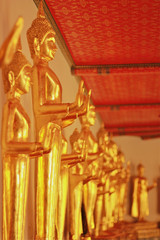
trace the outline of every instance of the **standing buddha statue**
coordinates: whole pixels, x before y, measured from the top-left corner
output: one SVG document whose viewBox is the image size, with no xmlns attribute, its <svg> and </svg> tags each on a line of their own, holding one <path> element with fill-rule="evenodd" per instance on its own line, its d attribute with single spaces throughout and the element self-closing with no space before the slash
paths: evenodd
<svg viewBox="0 0 160 240">
<path fill-rule="evenodd" d="M 118 184 L 119 185 L 118 192 L 118 220 L 120 223 L 124 221 L 124 215 L 126 211 L 126 204 L 127 190 L 127 186 L 130 176 L 130 164 L 128 161 L 125 169 L 124 164 L 125 160 L 124 155 L 124 154 L 119 149 L 118 153 L 118 157 L 117 166 L 119 170 L 120 168 Z"/>
<path fill-rule="evenodd" d="M 83 174 L 84 172 L 82 163 L 76 163 L 78 164 L 73 164 L 71 168 L 70 167 L 69 182 L 69 201 L 70 217 L 69 215 L 70 223 L 70 231 L 71 239 L 74 240 L 79 240 L 82 233 L 83 233 L 82 220 L 81 210 L 82 200 L 83 180 L 86 178 Z M 83 151 L 84 141 L 80 139 L 79 138 L 80 134 L 78 130 L 76 128 L 70 137 L 70 141 L 72 149 L 72 154 L 79 153 L 80 155 Z"/>
<path fill-rule="evenodd" d="M 67 154 L 67 148 L 68 144 L 66 139 L 65 138 L 63 134 L 62 137 L 62 148 L 61 165 L 60 169 L 59 186 L 58 204 L 57 211 L 57 236 L 58 240 L 63 240 L 64 234 L 65 219 L 66 213 L 67 202 L 68 190 L 69 172 L 69 168 L 73 166 L 71 165 L 74 165 L 83 161 L 83 156 L 84 155 L 75 153 L 76 154 Z"/>
<path fill-rule="evenodd" d="M 102 217 L 102 229 L 103 231 L 108 229 L 110 226 L 111 213 L 110 200 L 110 180 L 110 176 L 112 168 L 112 159 L 110 155 L 109 156 L 109 151 L 108 147 L 110 142 L 110 138 L 109 134 L 105 128 L 104 125 L 102 125 L 97 134 L 98 141 L 99 145 L 99 149 L 104 153 L 103 162 L 103 170 L 106 172 L 105 177 L 105 183 L 103 188 L 104 194 L 104 214 Z M 98 228 L 99 230 L 99 227 Z"/>
<path fill-rule="evenodd" d="M 4 106 L 3 110 L 2 129 L 2 143 L 3 175 L 3 240 L 23 240 L 24 238 L 25 215 L 26 211 L 26 204 L 28 188 L 29 164 L 29 158 L 35 156 L 42 155 L 49 152 L 49 145 L 44 147 L 41 143 L 37 142 L 32 143 L 28 141 L 29 130 L 30 124 L 30 120 L 27 114 L 23 108 L 20 101 L 22 95 L 28 93 L 30 87 L 31 77 L 31 66 L 30 64 L 22 53 L 20 42 L 18 43 L 17 49 L 8 65 L 3 65 L 2 71 L 4 84 L 4 89 L 7 94 L 7 101 Z M 48 143 L 50 142 L 48 138 Z"/>
<path fill-rule="evenodd" d="M 153 185 L 149 186 L 148 187 L 148 182 L 146 177 L 144 177 L 144 167 L 141 163 L 137 166 L 137 170 L 138 174 L 134 179 L 133 186 L 132 205 L 131 212 L 132 217 L 136 218 L 139 221 L 144 221 L 146 216 L 150 215 L 149 214 L 148 197 L 148 191 L 149 191 L 158 185 L 156 181 L 153 182 Z"/>
<path fill-rule="evenodd" d="M 39 6 L 38 15 L 27 32 L 27 37 L 31 55 L 33 61 L 32 74 L 33 84 L 32 88 L 33 108 L 35 118 L 36 140 L 43 139 L 47 135 L 48 131 L 52 132 L 53 136 L 51 152 L 47 155 L 38 158 L 36 162 L 35 169 L 36 186 L 35 187 L 35 208 L 36 224 L 35 239 L 55 239 L 55 229 L 56 213 L 58 194 L 58 188 L 61 156 L 62 136 L 61 129 L 69 125 L 80 115 L 86 112 L 89 98 L 88 96 L 84 103 L 84 93 L 83 83 L 80 83 L 79 90 L 75 102 L 71 103 L 62 103 L 62 88 L 59 80 L 55 74 L 48 65 L 48 62 L 53 59 L 56 51 L 55 38 L 55 32 L 45 17 L 43 9 L 42 0 Z"/>
</svg>

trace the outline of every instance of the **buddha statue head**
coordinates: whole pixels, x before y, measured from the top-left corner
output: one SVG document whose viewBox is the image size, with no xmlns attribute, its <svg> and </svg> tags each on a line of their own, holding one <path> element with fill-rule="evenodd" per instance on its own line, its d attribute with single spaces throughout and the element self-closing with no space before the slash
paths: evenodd
<svg viewBox="0 0 160 240">
<path fill-rule="evenodd" d="M 5 93 L 10 93 L 10 95 L 15 96 L 15 92 L 17 95 L 18 96 L 26 93 L 29 91 L 31 78 L 31 65 L 22 53 L 21 43 L 19 39 L 19 42 L 17 46 L 17 49 L 14 55 L 13 56 L 12 60 L 9 65 L 4 65 L 2 69 L 2 73 L 4 85 L 4 89 Z"/>
<path fill-rule="evenodd" d="M 124 162 L 125 162 L 125 158 L 124 155 L 121 150 L 118 150 L 118 154 L 117 159 L 118 163 L 118 167 L 122 167 Z"/>
<path fill-rule="evenodd" d="M 76 128 L 70 137 L 70 141 L 71 147 L 73 152 L 79 152 L 79 146 L 78 142 L 80 134 L 77 128 Z"/>
<path fill-rule="evenodd" d="M 110 140 L 109 132 L 105 129 L 104 124 L 102 124 L 97 134 L 98 141 L 100 149 L 102 149 L 104 152 L 106 145 L 108 145 L 108 144 Z"/>
<path fill-rule="evenodd" d="M 140 163 L 137 167 L 138 176 L 141 177 L 145 176 L 144 175 L 144 166 L 141 164 Z"/>
<path fill-rule="evenodd" d="M 55 44 L 55 33 L 49 22 L 47 20 L 44 13 L 42 1 L 40 1 L 37 17 L 32 23 L 31 27 L 28 29 L 27 33 L 27 37 L 31 55 L 32 58 L 35 62 L 37 59 L 41 59 L 47 61 L 47 62 L 53 59 L 57 48 Z"/>
<path fill-rule="evenodd" d="M 117 144 L 113 141 L 111 140 L 108 145 L 108 152 L 109 154 L 112 158 L 114 162 L 117 162 L 118 148 Z"/>
<path fill-rule="evenodd" d="M 92 126 L 95 124 L 96 115 L 95 111 L 95 107 L 92 105 L 90 105 L 89 109 L 85 115 L 79 117 L 80 123 L 81 121 L 82 126 L 89 126 L 87 127 Z"/>
</svg>

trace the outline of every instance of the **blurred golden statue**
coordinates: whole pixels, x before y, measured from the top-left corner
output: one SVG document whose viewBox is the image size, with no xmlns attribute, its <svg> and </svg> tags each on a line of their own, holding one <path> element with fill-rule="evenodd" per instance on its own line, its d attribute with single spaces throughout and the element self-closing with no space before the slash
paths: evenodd
<svg viewBox="0 0 160 240">
<path fill-rule="evenodd" d="M 70 176 L 70 191 L 71 207 L 70 205 L 71 213 L 71 231 L 72 239 L 79 239 L 82 232 L 81 207 L 82 207 L 82 194 L 83 196 L 83 202 L 85 207 L 89 233 L 91 233 L 95 227 L 94 218 L 93 214 L 94 212 L 97 194 L 97 177 L 98 165 L 99 165 L 98 161 L 100 154 L 98 150 L 98 145 L 91 131 L 90 130 L 90 126 L 94 125 L 95 121 L 95 108 L 92 106 L 90 106 L 89 110 L 84 116 L 80 117 L 80 121 L 82 125 L 82 129 L 80 133 L 76 130 L 74 132 L 71 137 L 71 141 L 73 152 L 79 153 L 84 152 L 86 159 L 84 163 L 78 164 L 74 167 L 72 169 Z"/>
<path fill-rule="evenodd" d="M 65 220 L 66 210 L 67 204 L 68 186 L 69 176 L 68 169 L 74 165 L 78 163 L 83 161 L 83 155 L 81 154 L 67 154 L 67 145 L 68 145 L 67 141 L 63 135 L 62 136 L 62 149 L 61 166 L 60 170 L 59 187 L 58 203 L 57 214 L 57 236 L 58 240 L 63 240 Z"/>
<path fill-rule="evenodd" d="M 80 115 L 87 111 L 89 95 L 84 102 L 84 93 L 83 82 L 81 82 L 76 99 L 74 103 L 62 103 L 62 88 L 58 78 L 53 71 L 49 68 L 48 64 L 54 57 L 56 51 L 55 38 L 55 33 L 48 21 L 46 19 L 44 14 L 42 2 L 40 2 L 38 14 L 37 18 L 33 21 L 31 26 L 27 32 L 27 36 L 32 59 L 33 59 L 32 75 L 33 83 L 32 91 L 33 103 L 33 108 L 35 117 L 36 137 L 37 140 L 45 139 L 45 137 L 50 130 L 53 135 L 53 142 L 51 151 L 48 155 L 40 157 L 36 162 L 35 170 L 36 180 L 36 184 L 35 188 L 36 194 L 35 198 L 36 202 L 35 206 L 36 210 L 36 239 L 45 239 L 43 238 L 51 239 L 55 238 L 55 227 L 56 213 L 58 194 L 59 174 L 60 170 L 61 152 L 62 138 L 61 129 L 69 125 Z"/>
<path fill-rule="evenodd" d="M 17 45 L 20 35 L 23 26 L 23 22 L 24 22 L 22 17 L 19 17 L 16 22 L 12 29 L 12 30 L 4 42 L 0 49 L 0 67 L 4 65 L 9 65 L 13 57 L 15 52 L 16 52 Z"/>
<path fill-rule="evenodd" d="M 121 222 L 124 220 L 124 215 L 126 211 L 126 205 L 127 191 L 128 187 L 127 186 L 130 176 L 130 162 L 127 162 L 127 165 L 125 169 L 124 164 L 125 160 L 124 155 L 119 149 L 118 154 L 118 160 L 117 165 L 119 170 L 120 169 L 118 181 L 118 221 Z"/>
<path fill-rule="evenodd" d="M 82 127 L 80 134 L 79 140 L 84 141 L 85 145 L 85 150 L 84 150 L 87 156 L 86 159 L 84 166 L 84 172 L 86 171 L 88 175 L 88 180 L 84 182 L 83 187 L 83 198 L 86 214 L 88 226 L 89 234 L 93 234 L 93 231 L 95 228 L 94 213 L 97 195 L 97 184 L 99 165 L 99 161 L 100 153 L 98 148 L 98 144 L 90 129 L 90 127 L 94 125 L 95 123 L 95 106 L 91 105 L 88 112 L 84 115 L 80 117 L 80 120 Z"/>
<path fill-rule="evenodd" d="M 109 226 L 111 227 L 115 226 L 113 225 L 118 222 L 118 198 L 119 180 L 119 174 L 121 170 L 117 168 L 118 156 L 118 147 L 115 142 L 111 141 L 110 142 L 108 145 L 108 147 L 109 153 L 112 158 L 112 167 L 116 169 L 110 173 L 110 191 L 113 193 L 110 196 L 110 205 L 111 213 L 109 222 Z"/>
<path fill-rule="evenodd" d="M 29 161 L 29 157 L 33 157 L 35 156 L 42 155 L 45 151 L 40 143 L 34 143 L 28 142 L 28 135 L 30 123 L 29 117 L 23 108 L 20 102 L 21 95 L 28 93 L 30 87 L 31 77 L 31 66 L 22 53 L 21 48 L 20 41 L 17 47 L 16 53 L 12 56 L 12 59 L 8 65 L 3 65 L 2 71 L 4 84 L 4 89 L 7 94 L 7 101 L 4 106 L 3 112 L 2 127 L 2 147 L 3 169 L 3 240 L 20 240 L 24 239 L 25 214 L 26 210 L 26 203 L 28 187 Z M 47 147 L 45 152 L 49 152 L 49 146 L 47 151 Z"/>
<path fill-rule="evenodd" d="M 133 186 L 132 205 L 131 213 L 132 217 L 138 218 L 136 219 L 139 221 L 144 221 L 146 216 L 150 215 L 149 214 L 148 195 L 148 191 L 149 191 L 157 186 L 157 182 L 155 181 L 154 180 L 153 185 L 149 186 L 148 187 L 148 182 L 146 178 L 144 176 L 144 166 L 141 164 L 140 163 L 137 167 L 138 174 L 134 179 Z"/>
<path fill-rule="evenodd" d="M 97 196 L 95 210 L 95 233 L 94 231 L 95 236 L 99 236 L 100 232 L 100 227 L 102 222 L 102 218 L 103 204 L 104 196 L 106 193 L 106 191 L 104 191 L 104 188 L 106 181 L 107 176 L 105 171 L 103 170 L 103 166 L 98 166 L 100 167 L 99 170 L 99 181 L 97 185 Z"/>
<path fill-rule="evenodd" d="M 74 240 L 79 240 L 81 235 L 83 232 L 82 221 L 81 210 L 82 200 L 83 180 L 86 177 L 83 175 L 84 171 L 82 163 L 77 163 L 79 164 L 74 164 L 70 170 L 69 179 L 69 199 L 70 219 L 70 229 L 71 239 Z M 76 128 L 73 133 L 70 137 L 70 140 L 72 149 L 72 153 L 82 153 L 84 144 L 83 140 L 79 139 L 80 134 Z"/>
<path fill-rule="evenodd" d="M 105 128 L 103 124 L 97 134 L 98 139 L 99 147 L 103 152 L 104 153 L 103 164 L 103 168 L 106 173 L 105 178 L 104 193 L 104 207 L 105 213 L 102 220 L 102 230 L 104 231 L 113 226 L 116 220 L 117 212 L 116 206 L 117 204 L 116 189 L 118 177 L 117 176 L 118 172 L 117 171 L 117 156 L 118 150 L 117 146 L 110 138 L 109 134 Z"/>
</svg>

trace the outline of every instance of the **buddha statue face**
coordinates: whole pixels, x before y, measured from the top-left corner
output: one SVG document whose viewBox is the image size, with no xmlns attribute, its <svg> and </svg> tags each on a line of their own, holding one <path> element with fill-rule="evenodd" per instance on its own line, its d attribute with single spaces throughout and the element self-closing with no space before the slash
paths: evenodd
<svg viewBox="0 0 160 240">
<path fill-rule="evenodd" d="M 99 145 L 102 150 L 105 150 L 107 145 L 109 144 L 110 140 L 109 134 L 104 127 L 105 126 L 101 127 L 97 134 L 98 141 Z"/>
<path fill-rule="evenodd" d="M 141 164 L 139 164 L 137 168 L 138 174 L 139 177 L 143 177 L 144 175 L 144 166 Z"/>
<path fill-rule="evenodd" d="M 122 167 L 122 166 L 125 161 L 124 155 L 120 150 L 118 153 L 118 160 L 117 158 L 118 162 L 118 166 L 121 167 Z"/>
<path fill-rule="evenodd" d="M 112 158 L 118 157 L 117 156 L 118 152 L 118 148 L 116 144 L 114 142 L 113 145 L 112 143 L 110 147 L 109 145 L 109 153 Z"/>
<path fill-rule="evenodd" d="M 95 109 L 93 108 L 91 108 L 88 113 L 87 116 L 88 121 L 91 126 L 93 126 L 95 123 L 96 116 L 95 111 Z"/>
<path fill-rule="evenodd" d="M 36 50 L 35 53 L 42 59 L 44 59 L 48 61 L 52 60 L 54 58 L 57 48 L 55 42 L 55 36 L 53 32 L 51 32 L 47 34 L 46 35 L 40 44 L 39 42 L 38 44 L 38 40 L 35 40 L 35 46 Z"/>
<path fill-rule="evenodd" d="M 20 72 L 18 76 L 15 80 L 15 85 L 16 89 L 20 94 L 24 94 L 28 92 L 29 92 L 30 85 L 31 79 L 31 66 L 27 65 L 23 67 Z"/>
</svg>

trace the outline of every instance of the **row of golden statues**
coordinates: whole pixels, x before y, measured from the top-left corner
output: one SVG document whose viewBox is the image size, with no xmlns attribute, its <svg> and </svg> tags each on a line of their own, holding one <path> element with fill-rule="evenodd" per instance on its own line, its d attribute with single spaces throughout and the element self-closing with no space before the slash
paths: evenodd
<svg viewBox="0 0 160 240">
<path fill-rule="evenodd" d="M 56 51 L 55 38 L 55 32 L 45 17 L 41 1 L 37 17 L 27 32 L 27 37 L 30 51 L 33 62 L 33 67 L 23 55 L 20 40 L 20 35 L 23 24 L 23 19 L 19 18 L 10 34 L 0 49 L 0 61 L 4 84 L 4 90 L 8 97 L 3 110 L 2 133 L 3 182 L 3 240 L 24 240 L 24 233 L 30 159 L 35 157 L 35 234 L 34 239 L 44 239 L 49 240 L 54 239 L 63 240 L 67 202 L 67 198 L 69 203 L 69 230 L 71 240 L 78 240 L 82 238 L 91 239 L 92 234 L 96 236 L 115 226 L 115 224 L 124 220 L 128 183 L 130 176 L 130 164 L 125 162 L 124 155 L 102 125 L 95 139 L 89 127 L 94 125 L 95 119 L 95 108 L 90 103 L 90 93 L 85 97 L 83 82 L 81 83 L 74 103 L 62 103 L 62 88 L 58 78 L 47 64 L 53 59 Z M 143 165 L 138 166 L 139 175 L 135 179 L 132 210 L 132 215 L 142 221 L 148 214 L 147 195 L 148 190 L 157 185 L 148 187 L 147 182 L 143 175 Z M 30 85 L 32 85 L 33 108 L 35 119 L 36 142 L 28 142 L 30 125 L 30 120 L 20 102 L 21 96 L 29 91 Z M 62 129 L 70 125 L 79 117 L 82 127 L 80 133 L 76 128 L 70 138 L 72 153 L 67 155 L 67 142 L 62 133 Z M 87 227 L 86 234 L 84 234 L 85 223 Z"/>
</svg>

